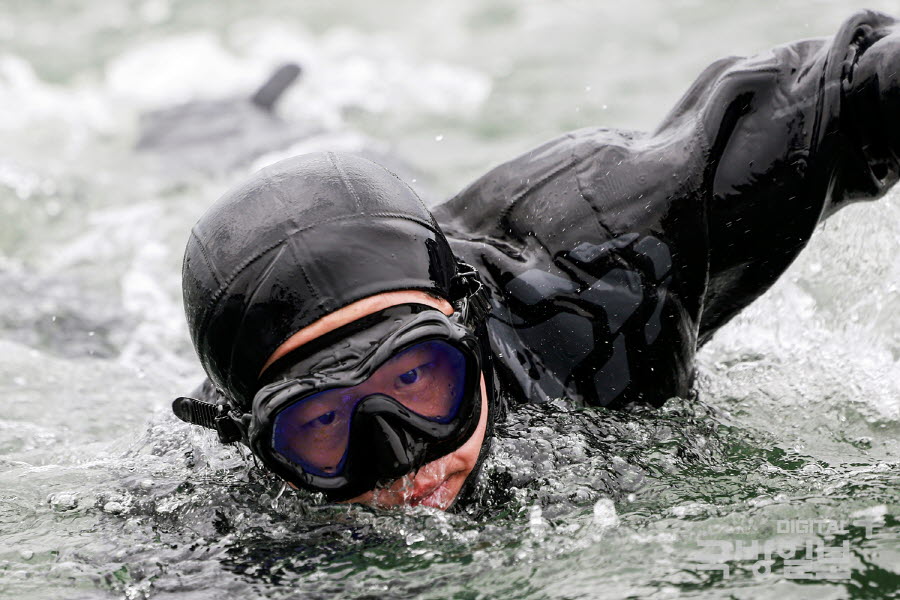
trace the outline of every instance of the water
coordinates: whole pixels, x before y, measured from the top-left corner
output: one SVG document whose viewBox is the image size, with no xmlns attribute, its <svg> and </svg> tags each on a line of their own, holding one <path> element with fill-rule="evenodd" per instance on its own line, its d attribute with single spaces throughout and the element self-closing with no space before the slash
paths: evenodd
<svg viewBox="0 0 900 600">
<path fill-rule="evenodd" d="M 210 435 L 188 429 L 167 413 L 169 399 L 191 388 L 201 377 L 182 322 L 179 262 L 189 227 L 212 200 L 251 169 L 288 153 L 331 147 L 387 156 L 430 201 L 443 198 L 498 162 L 566 129 L 595 124 L 650 129 L 707 63 L 723 55 L 759 51 L 788 39 L 830 34 L 861 2 L 837 1 L 754 3 L 682 2 L 602 3 L 582 2 L 328 3 L 287 1 L 206 3 L 149 0 L 120 3 L 7 3 L 0 8 L 0 215 L 0 466 L 0 596 L 14 598 L 238 598 L 254 597 L 593 598 L 887 598 L 900 590 L 900 327 L 895 316 L 900 310 L 900 201 L 895 193 L 877 203 L 851 207 L 826 224 L 784 278 L 701 352 L 698 401 L 672 400 L 663 410 L 616 413 L 554 405 L 518 410 L 503 424 L 476 501 L 458 515 L 421 508 L 392 512 L 329 506 L 288 490 L 253 467 L 238 449 L 219 448 Z M 179 155 L 134 152 L 140 113 L 193 99 L 216 100 L 247 93 L 285 59 L 302 63 L 305 77 L 285 98 L 280 111 L 292 127 L 315 134 L 287 147 L 266 148 L 242 166 L 223 168 L 211 144 L 209 163 L 181 170 Z M 847 580 L 785 578 L 786 560 L 777 556 L 769 574 L 755 574 L 764 551 L 730 559 L 727 579 L 704 555 L 703 540 L 747 545 L 779 542 L 799 559 L 812 541 L 849 549 Z M 797 525 L 812 520 L 843 525 L 844 532 L 797 533 Z M 900 14 L 899 2 L 872 2 L 868 6 Z"/>
</svg>

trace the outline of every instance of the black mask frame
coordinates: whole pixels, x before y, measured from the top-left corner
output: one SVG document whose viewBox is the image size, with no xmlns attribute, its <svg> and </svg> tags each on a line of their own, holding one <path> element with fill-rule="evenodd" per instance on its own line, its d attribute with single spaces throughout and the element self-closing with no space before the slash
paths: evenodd
<svg viewBox="0 0 900 600">
<path fill-rule="evenodd" d="M 480 378 L 481 364 L 477 340 L 467 329 L 439 311 L 423 305 L 409 304 L 390 307 L 352 324 L 364 323 L 368 327 L 347 337 L 337 329 L 343 340 L 311 354 L 307 351 L 285 370 L 276 371 L 266 379 L 275 381 L 263 386 L 254 397 L 249 433 L 250 448 L 271 470 L 295 485 L 324 493 L 331 499 L 348 499 L 397 479 L 410 472 L 457 449 L 469 439 L 476 429 L 481 412 Z M 279 413 L 303 398 L 329 389 L 355 386 L 365 381 L 385 362 L 410 347 L 431 340 L 441 340 L 459 349 L 466 358 L 466 370 L 461 403 L 453 420 L 443 423 L 417 415 L 389 396 L 375 393 L 362 399 L 354 410 L 346 455 L 341 471 L 335 475 L 323 476 L 310 473 L 276 452 L 273 447 L 273 427 Z"/>
</svg>

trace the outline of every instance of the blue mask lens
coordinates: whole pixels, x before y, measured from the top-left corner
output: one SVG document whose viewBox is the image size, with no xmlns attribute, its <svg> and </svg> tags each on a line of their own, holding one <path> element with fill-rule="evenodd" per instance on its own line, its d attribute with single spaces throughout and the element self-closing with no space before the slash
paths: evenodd
<svg viewBox="0 0 900 600">
<path fill-rule="evenodd" d="M 387 396 L 418 416 L 437 423 L 449 423 L 457 417 L 465 389 L 467 363 L 465 355 L 451 344 L 437 339 L 416 344 L 398 353 L 382 365 L 363 382 L 352 387 L 332 388 L 303 397 L 279 412 L 274 421 L 272 446 L 274 451 L 311 474 L 330 478 L 341 473 L 346 458 L 353 418 L 358 405 L 368 397 L 375 395 Z"/>
</svg>

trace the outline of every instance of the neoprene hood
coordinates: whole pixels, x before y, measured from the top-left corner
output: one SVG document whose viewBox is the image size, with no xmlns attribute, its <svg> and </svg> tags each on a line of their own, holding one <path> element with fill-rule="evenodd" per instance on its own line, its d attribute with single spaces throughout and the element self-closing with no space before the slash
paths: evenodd
<svg viewBox="0 0 900 600">
<path fill-rule="evenodd" d="M 194 226 L 184 255 L 183 274 L 184 305 L 192 341 L 205 371 L 215 386 L 239 407 L 248 410 L 256 388 L 258 376 L 267 359 L 287 338 L 325 315 L 370 295 L 397 290 L 420 290 L 449 299 L 451 280 L 457 272 L 456 260 L 435 219 L 412 189 L 385 168 L 358 156 L 318 153 L 290 158 L 263 169 L 219 199 Z"/>
</svg>

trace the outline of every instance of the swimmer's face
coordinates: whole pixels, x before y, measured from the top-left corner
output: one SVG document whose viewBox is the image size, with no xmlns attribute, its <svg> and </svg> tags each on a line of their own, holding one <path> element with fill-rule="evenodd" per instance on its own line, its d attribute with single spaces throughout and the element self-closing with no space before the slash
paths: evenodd
<svg viewBox="0 0 900 600">
<path fill-rule="evenodd" d="M 484 378 L 482 374 L 480 386 L 481 400 L 481 414 L 477 428 L 469 440 L 456 450 L 381 488 L 368 492 L 347 501 L 381 507 L 411 506 L 423 505 L 446 510 L 453 503 L 476 464 L 485 436 L 488 408 Z M 427 305 L 442 311 L 449 316 L 454 312 L 449 302 L 420 291 L 394 291 L 375 295 L 356 302 L 329 314 L 297 332 L 281 345 L 266 362 L 263 371 L 275 361 L 297 348 L 337 328 L 374 313 L 396 305 L 415 303 Z"/>
</svg>

